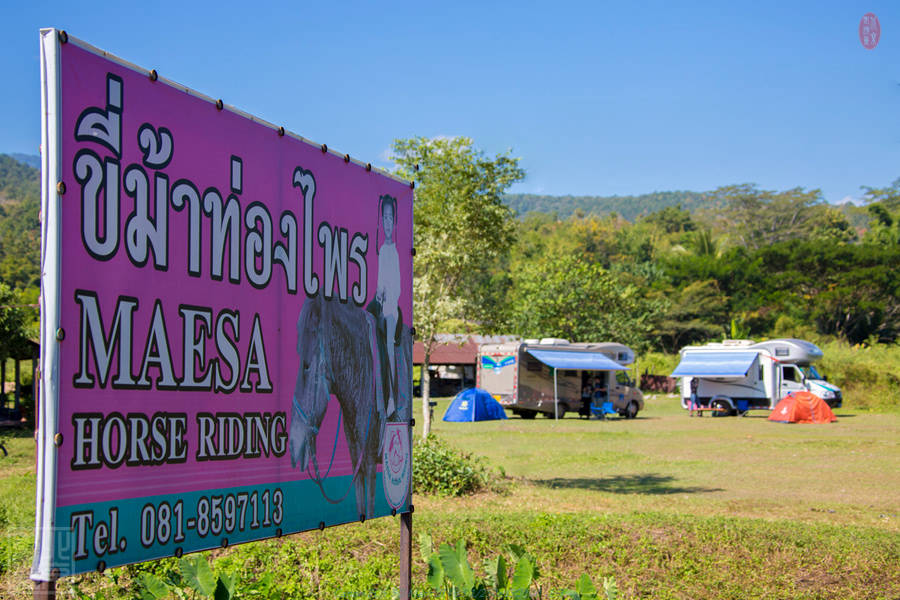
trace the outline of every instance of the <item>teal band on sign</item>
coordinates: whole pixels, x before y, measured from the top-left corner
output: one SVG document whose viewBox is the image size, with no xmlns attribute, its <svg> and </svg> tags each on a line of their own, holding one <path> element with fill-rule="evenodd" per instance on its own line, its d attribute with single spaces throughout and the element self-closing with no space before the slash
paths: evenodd
<svg viewBox="0 0 900 600">
<path fill-rule="evenodd" d="M 297 481 L 189 492 L 177 496 L 159 495 L 108 502 L 61 507 L 57 509 L 54 533 L 54 555 L 57 559 L 53 566 L 64 576 L 95 570 L 101 560 L 107 568 L 151 559 L 167 557 L 316 529 L 323 520 L 328 526 L 360 521 L 354 496 L 338 504 L 328 503 L 313 480 Z M 341 494 L 351 483 L 351 476 L 329 478 L 321 482 L 328 492 Z M 374 517 L 388 516 L 393 513 L 382 493 L 375 493 Z M 383 476 L 378 473 L 376 492 L 381 490 Z M 408 501 L 396 512 L 406 512 Z"/>
</svg>

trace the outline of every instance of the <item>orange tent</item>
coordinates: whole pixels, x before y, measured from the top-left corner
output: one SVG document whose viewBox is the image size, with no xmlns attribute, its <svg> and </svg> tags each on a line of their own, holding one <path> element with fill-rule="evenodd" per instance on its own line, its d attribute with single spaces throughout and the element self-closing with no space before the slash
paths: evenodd
<svg viewBox="0 0 900 600">
<path fill-rule="evenodd" d="M 826 402 L 819 397 L 807 391 L 801 391 L 789 394 L 776 405 L 767 419 L 771 421 L 790 423 L 829 423 L 838 420 Z"/>
</svg>

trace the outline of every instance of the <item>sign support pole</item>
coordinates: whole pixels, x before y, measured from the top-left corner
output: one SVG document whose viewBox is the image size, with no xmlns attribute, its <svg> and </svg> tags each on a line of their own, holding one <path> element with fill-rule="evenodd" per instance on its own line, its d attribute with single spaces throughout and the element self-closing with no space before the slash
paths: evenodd
<svg viewBox="0 0 900 600">
<path fill-rule="evenodd" d="M 400 600 L 411 600 L 411 578 L 412 556 L 412 505 L 409 512 L 400 513 L 401 536 L 400 559 L 400 577 L 399 596 Z"/>
<path fill-rule="evenodd" d="M 411 600 L 412 542 L 412 514 L 415 508 L 412 502 L 412 461 L 410 460 L 410 472 L 408 494 L 408 510 L 400 514 L 400 532 L 399 583 L 399 600 Z M 412 458 L 412 449 L 414 434 L 415 419 L 413 417 L 409 423 L 408 435 L 411 460 Z M 411 389 L 412 384 L 410 380 L 409 384 Z"/>
<path fill-rule="evenodd" d="M 554 367 L 554 418 L 558 421 L 558 402 L 557 381 L 557 374 L 558 370 Z"/>
<path fill-rule="evenodd" d="M 35 581 L 33 591 L 33 600 L 56 600 L 56 580 L 51 580 L 49 581 Z"/>
</svg>

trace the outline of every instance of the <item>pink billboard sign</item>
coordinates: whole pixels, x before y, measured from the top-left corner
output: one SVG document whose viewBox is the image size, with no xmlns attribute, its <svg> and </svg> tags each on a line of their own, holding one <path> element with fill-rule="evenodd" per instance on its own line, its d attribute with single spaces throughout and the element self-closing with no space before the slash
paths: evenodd
<svg viewBox="0 0 900 600">
<path fill-rule="evenodd" d="M 43 181 L 42 336 L 36 544 L 32 577 L 39 580 L 408 511 L 411 469 L 412 185 L 125 62 L 55 30 L 42 30 Z"/>
</svg>

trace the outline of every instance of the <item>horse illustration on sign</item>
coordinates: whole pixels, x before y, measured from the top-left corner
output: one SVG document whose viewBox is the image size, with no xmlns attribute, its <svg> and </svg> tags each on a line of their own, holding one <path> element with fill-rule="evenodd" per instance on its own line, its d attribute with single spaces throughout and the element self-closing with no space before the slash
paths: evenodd
<svg viewBox="0 0 900 600">
<path fill-rule="evenodd" d="M 289 441 L 292 466 L 308 471 L 328 501 L 335 503 L 343 501 L 351 489 L 355 490 L 358 513 L 369 518 L 373 513 L 377 464 L 382 463 L 382 446 L 388 421 L 407 426 L 411 415 L 411 361 L 412 339 L 409 328 L 400 323 L 397 348 L 396 375 L 398 398 L 394 412 L 388 414 L 386 403 L 386 385 L 382 380 L 375 317 L 370 311 L 315 296 L 304 303 L 297 325 L 299 365 L 294 395 Z M 332 394 L 337 398 L 353 468 L 351 485 L 342 498 L 330 498 L 322 486 L 323 475 L 319 469 L 316 440 Z"/>
</svg>

